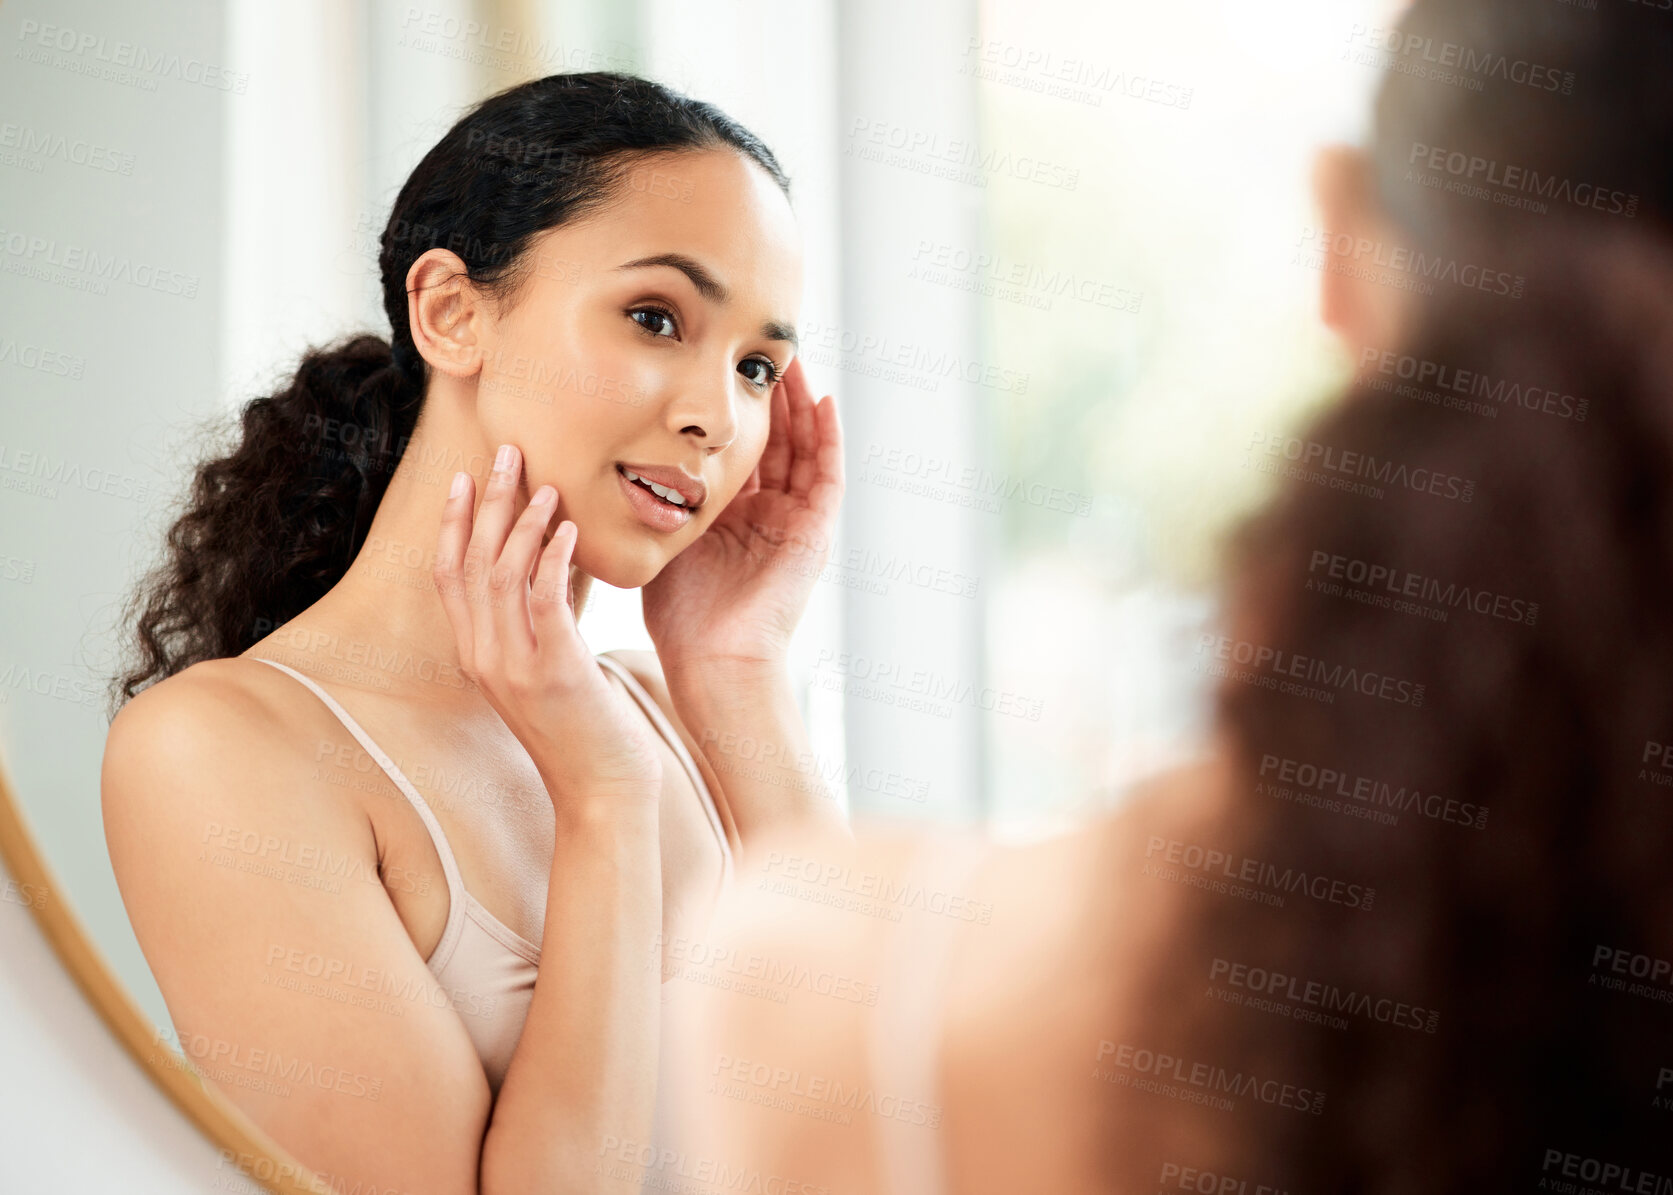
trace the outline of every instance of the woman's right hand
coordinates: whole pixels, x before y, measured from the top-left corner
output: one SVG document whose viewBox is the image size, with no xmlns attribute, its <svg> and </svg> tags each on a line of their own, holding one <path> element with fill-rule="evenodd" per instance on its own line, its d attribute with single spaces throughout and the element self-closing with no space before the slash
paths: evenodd
<svg viewBox="0 0 1673 1195">
<path fill-rule="evenodd" d="M 578 632 L 569 597 L 570 564 L 579 529 L 564 519 L 543 550 L 542 541 L 558 502 L 554 488 L 542 485 L 520 513 L 514 509 L 523 460 L 517 447 L 505 444 L 500 450 L 473 521 L 475 482 L 470 472 L 457 473 L 442 513 L 433 577 L 455 635 L 461 666 L 530 754 L 556 807 L 583 813 L 632 802 L 654 803 L 660 791 L 662 766 L 646 723 L 616 692 Z"/>
</svg>

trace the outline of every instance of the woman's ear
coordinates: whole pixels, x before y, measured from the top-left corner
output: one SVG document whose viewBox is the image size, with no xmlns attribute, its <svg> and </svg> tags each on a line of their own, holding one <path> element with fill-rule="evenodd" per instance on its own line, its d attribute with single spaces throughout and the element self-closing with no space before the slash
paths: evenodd
<svg viewBox="0 0 1673 1195">
<path fill-rule="evenodd" d="M 412 265 L 406 279 L 409 321 L 416 349 L 431 369 L 463 380 L 479 373 L 483 362 L 484 323 L 489 313 L 480 291 L 470 279 L 464 262 L 454 252 L 434 247 L 421 255 Z"/>
<path fill-rule="evenodd" d="M 1411 293 L 1378 278 L 1392 271 L 1376 265 L 1407 245 L 1377 201 L 1371 163 L 1362 150 L 1341 144 L 1323 147 L 1315 158 L 1312 176 L 1313 192 L 1320 222 L 1325 262 L 1320 284 L 1320 315 L 1324 323 L 1344 339 L 1357 362 L 1368 347 L 1381 351 L 1397 348 L 1406 322 Z"/>
</svg>

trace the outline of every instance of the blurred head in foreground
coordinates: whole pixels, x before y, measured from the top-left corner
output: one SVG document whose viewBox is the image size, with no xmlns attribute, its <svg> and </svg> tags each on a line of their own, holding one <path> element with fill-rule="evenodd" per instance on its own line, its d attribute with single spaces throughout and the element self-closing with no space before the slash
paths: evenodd
<svg viewBox="0 0 1673 1195">
<path fill-rule="evenodd" d="M 1276 464 L 1300 466 L 1234 541 L 1223 631 L 1205 650 L 1224 665 L 1217 710 L 1233 780 L 1212 840 L 1152 852 L 1257 894 L 1198 889 L 1183 897 L 1173 948 L 1151 964 L 1147 1047 L 1173 1056 L 1136 1067 L 1133 1042 L 1108 1043 L 1104 1067 L 1174 1083 L 1186 1095 L 1111 1098 L 1108 1164 L 1115 1190 L 1189 1189 L 1186 1170 L 1291 1191 L 1673 1190 L 1673 274 L 1669 235 L 1673 14 L 1631 4 L 1514 0 L 1420 0 L 1393 31 L 1366 31 L 1355 43 L 1386 68 L 1369 153 L 1326 156 L 1318 173 L 1331 263 L 1323 305 L 1357 355 L 1353 391 L 1272 453 Z M 1225 1082 L 1243 1085 L 1234 1115 L 1197 1100 Z"/>
</svg>

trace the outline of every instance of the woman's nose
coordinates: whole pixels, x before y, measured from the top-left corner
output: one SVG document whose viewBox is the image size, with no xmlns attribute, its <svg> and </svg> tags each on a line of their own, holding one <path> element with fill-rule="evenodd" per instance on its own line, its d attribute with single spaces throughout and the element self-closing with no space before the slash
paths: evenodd
<svg viewBox="0 0 1673 1195">
<path fill-rule="evenodd" d="M 667 409 L 667 419 L 671 429 L 682 435 L 690 435 L 700 440 L 709 452 L 717 451 L 729 444 L 735 435 L 737 427 L 736 397 L 732 370 L 728 362 L 723 370 L 710 363 L 678 379 Z"/>
</svg>

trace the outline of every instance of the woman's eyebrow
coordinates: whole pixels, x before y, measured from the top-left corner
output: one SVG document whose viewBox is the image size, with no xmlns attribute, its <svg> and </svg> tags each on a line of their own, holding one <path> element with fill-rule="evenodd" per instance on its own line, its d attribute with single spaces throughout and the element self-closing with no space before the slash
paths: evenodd
<svg viewBox="0 0 1673 1195">
<path fill-rule="evenodd" d="M 730 292 L 704 265 L 687 255 L 676 252 L 668 252 L 636 259 L 616 267 L 618 271 L 659 266 L 673 267 L 685 274 L 702 298 L 719 305 L 725 305 L 731 297 Z M 793 351 L 799 348 L 799 339 L 793 327 L 786 321 L 770 319 L 763 323 L 760 333 L 764 338 L 789 343 Z"/>
</svg>

